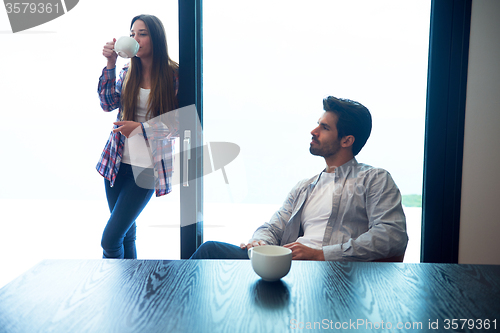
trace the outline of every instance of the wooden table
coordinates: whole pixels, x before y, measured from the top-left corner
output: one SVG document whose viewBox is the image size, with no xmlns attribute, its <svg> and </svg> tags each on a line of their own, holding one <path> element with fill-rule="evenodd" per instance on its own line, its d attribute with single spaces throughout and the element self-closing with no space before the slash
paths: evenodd
<svg viewBox="0 0 500 333">
<path fill-rule="evenodd" d="M 263 282 L 253 271 L 249 261 L 188 260 L 170 261 L 148 260 L 45 260 L 0 290 L 0 332 L 106 332 L 295 332 L 330 331 L 427 332 L 430 325 L 434 332 L 494 332 L 500 330 L 500 266 L 436 264 L 306 262 L 294 261 L 290 273 L 278 283 Z M 481 323 L 483 330 L 477 329 Z"/>
</svg>

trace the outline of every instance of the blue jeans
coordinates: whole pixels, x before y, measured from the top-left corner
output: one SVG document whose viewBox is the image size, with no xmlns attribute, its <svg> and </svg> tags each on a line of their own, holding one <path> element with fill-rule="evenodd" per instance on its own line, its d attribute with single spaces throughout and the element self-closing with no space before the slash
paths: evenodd
<svg viewBox="0 0 500 333">
<path fill-rule="evenodd" d="M 222 242 L 208 241 L 200 246 L 197 250 L 189 259 L 248 259 L 248 250 L 242 249 L 238 246 Z"/>
<path fill-rule="evenodd" d="M 103 250 L 103 258 L 132 259 L 136 259 L 137 255 L 135 243 L 136 237 L 136 225 L 135 221 L 146 205 L 149 201 L 154 191 L 153 189 L 146 189 L 138 186 L 133 174 L 131 165 L 122 163 L 113 187 L 110 186 L 110 182 L 105 179 L 105 188 L 109 209 L 111 214 L 103 233 L 101 243 Z M 142 173 L 140 177 L 145 177 L 146 182 L 154 182 L 153 169 L 145 169 L 151 171 Z"/>
</svg>

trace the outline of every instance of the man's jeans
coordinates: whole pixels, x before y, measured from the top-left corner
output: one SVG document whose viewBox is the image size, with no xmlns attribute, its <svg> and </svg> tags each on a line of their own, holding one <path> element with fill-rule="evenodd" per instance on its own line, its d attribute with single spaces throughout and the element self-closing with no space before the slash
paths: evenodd
<svg viewBox="0 0 500 333">
<path fill-rule="evenodd" d="M 220 242 L 211 241 L 207 241 L 200 246 L 196 252 L 192 255 L 190 259 L 248 259 L 248 249 L 242 249 L 238 246 L 226 243 Z"/>
</svg>

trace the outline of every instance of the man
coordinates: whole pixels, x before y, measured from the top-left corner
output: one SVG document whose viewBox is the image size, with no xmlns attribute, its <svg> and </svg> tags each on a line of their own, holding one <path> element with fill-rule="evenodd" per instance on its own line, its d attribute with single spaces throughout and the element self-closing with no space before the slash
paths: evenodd
<svg viewBox="0 0 500 333">
<path fill-rule="evenodd" d="M 318 126 L 311 131 L 310 153 L 325 158 L 326 167 L 320 174 L 298 183 L 290 192 L 282 207 L 274 214 L 270 221 L 257 229 L 248 244 L 234 245 L 218 242 L 206 242 L 193 254 L 192 259 L 247 259 L 247 249 L 255 246 L 270 245 L 280 245 L 292 250 L 292 259 L 351 261 L 401 261 L 407 245 L 406 221 L 401 202 L 400 192 L 389 173 L 385 170 L 358 163 L 355 158 L 366 142 L 371 132 L 372 122 L 370 112 L 362 105 L 353 101 L 330 96 L 323 100 L 324 112 L 318 122 Z"/>
</svg>

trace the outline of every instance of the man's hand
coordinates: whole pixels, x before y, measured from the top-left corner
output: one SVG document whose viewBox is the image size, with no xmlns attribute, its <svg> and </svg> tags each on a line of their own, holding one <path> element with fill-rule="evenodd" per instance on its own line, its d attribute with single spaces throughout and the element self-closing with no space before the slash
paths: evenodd
<svg viewBox="0 0 500 333">
<path fill-rule="evenodd" d="M 296 242 L 284 245 L 284 247 L 292 250 L 292 260 L 312 260 L 323 261 L 325 260 L 323 250 L 314 249 L 307 246 L 299 242 Z"/>
<path fill-rule="evenodd" d="M 264 242 L 266 241 L 259 240 L 261 241 L 254 241 L 250 243 L 247 244 L 241 243 L 240 246 L 241 249 L 250 249 L 250 248 L 259 246 L 268 245 Z"/>
</svg>

